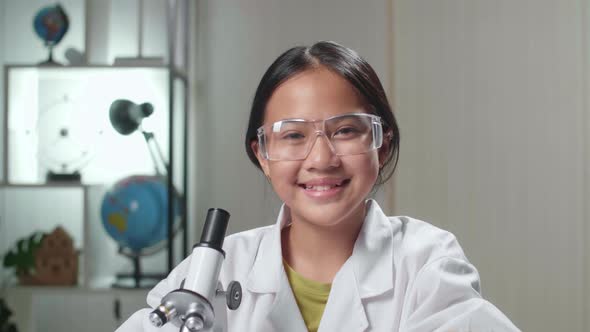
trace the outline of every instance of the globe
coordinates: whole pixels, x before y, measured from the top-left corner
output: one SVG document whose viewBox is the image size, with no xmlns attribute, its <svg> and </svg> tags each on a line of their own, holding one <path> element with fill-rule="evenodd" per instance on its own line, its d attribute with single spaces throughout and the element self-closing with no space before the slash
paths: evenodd
<svg viewBox="0 0 590 332">
<path fill-rule="evenodd" d="M 102 223 L 108 235 L 116 241 L 121 247 L 129 249 L 133 253 L 139 255 L 145 249 L 159 244 L 167 239 L 168 229 L 168 187 L 165 178 L 156 176 L 131 176 L 118 181 L 104 196 L 101 207 L 101 215 Z M 178 196 L 175 196 L 175 215 L 180 216 Z"/>
<path fill-rule="evenodd" d="M 51 6 L 40 9 L 34 17 L 33 26 L 36 34 L 42 39 L 49 50 L 49 58 L 40 64 L 49 65 L 58 65 L 53 59 L 53 47 L 61 41 L 68 30 L 69 26 L 69 20 L 63 8 L 59 5 Z"/>
<path fill-rule="evenodd" d="M 34 18 L 33 24 L 36 34 L 44 41 L 46 45 L 55 45 L 60 42 L 68 30 L 69 26 L 69 20 L 63 8 L 59 5 L 58 5 L 41 8 L 37 13 Z"/>
</svg>

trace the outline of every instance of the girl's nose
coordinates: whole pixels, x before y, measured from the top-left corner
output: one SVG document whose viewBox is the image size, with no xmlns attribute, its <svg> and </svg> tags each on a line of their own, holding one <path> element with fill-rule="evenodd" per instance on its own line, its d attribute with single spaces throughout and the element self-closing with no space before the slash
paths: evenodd
<svg viewBox="0 0 590 332">
<path fill-rule="evenodd" d="M 305 161 L 305 167 L 310 168 L 324 169 L 329 168 L 336 167 L 340 165 L 340 158 L 336 154 L 334 149 L 332 145 L 326 136 L 322 133 L 318 133 L 309 153 Z"/>
</svg>

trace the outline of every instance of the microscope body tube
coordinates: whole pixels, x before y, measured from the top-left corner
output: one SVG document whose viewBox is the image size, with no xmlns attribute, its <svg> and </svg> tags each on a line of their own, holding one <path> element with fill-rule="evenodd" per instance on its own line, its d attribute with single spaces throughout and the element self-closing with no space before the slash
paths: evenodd
<svg viewBox="0 0 590 332">
<path fill-rule="evenodd" d="M 224 257 L 223 253 L 215 249 L 204 246 L 195 246 L 192 253 L 190 263 L 190 267 L 199 267 L 190 269 L 185 280 L 185 283 L 183 288 L 195 292 L 204 297 L 211 303 L 214 299 L 220 272 Z"/>
<path fill-rule="evenodd" d="M 219 275 L 225 254 L 222 248 L 228 222 L 230 216 L 228 212 L 222 209 L 209 209 L 207 215 L 199 243 L 193 247 L 189 269 L 184 288 L 195 292 L 206 298 L 211 303 L 215 296 Z"/>
</svg>

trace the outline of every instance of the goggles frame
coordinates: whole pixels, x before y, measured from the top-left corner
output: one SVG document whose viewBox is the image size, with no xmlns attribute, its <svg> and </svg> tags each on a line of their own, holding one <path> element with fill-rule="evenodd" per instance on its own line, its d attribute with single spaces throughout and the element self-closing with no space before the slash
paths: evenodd
<svg viewBox="0 0 590 332">
<path fill-rule="evenodd" d="M 383 145 L 383 134 L 382 121 L 381 117 L 373 114 L 358 112 L 353 112 L 334 116 L 321 120 L 308 120 L 297 118 L 285 119 L 277 121 L 269 125 L 263 125 L 257 129 L 257 133 L 258 143 L 261 155 L 267 160 L 276 161 L 293 161 L 304 160 L 307 158 L 319 136 L 324 136 L 332 152 L 333 153 L 338 156 L 353 155 L 361 154 L 378 149 Z M 307 151 L 303 157 L 290 159 L 280 158 L 270 158 L 267 146 L 267 138 L 265 128 L 270 128 L 272 133 L 276 129 L 281 127 L 284 122 L 301 122 L 314 124 L 315 129 L 315 139 L 309 138 L 313 141 L 308 144 Z M 337 153 L 335 148 L 326 132 L 326 127 L 325 122 L 340 118 L 349 117 L 352 116 L 368 117 L 371 125 L 372 143 L 368 150 L 356 153 Z M 321 127 L 316 126 L 317 123 L 321 123 Z"/>
</svg>

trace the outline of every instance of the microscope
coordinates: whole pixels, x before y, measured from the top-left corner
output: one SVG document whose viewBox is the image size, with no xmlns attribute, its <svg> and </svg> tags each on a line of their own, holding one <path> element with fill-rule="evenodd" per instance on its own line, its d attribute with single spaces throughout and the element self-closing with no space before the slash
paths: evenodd
<svg viewBox="0 0 590 332">
<path fill-rule="evenodd" d="M 222 332 L 227 331 L 227 320 L 226 307 L 232 310 L 237 309 L 241 303 L 242 293 L 241 285 L 236 281 L 230 282 L 224 292 L 219 276 L 225 254 L 222 247 L 230 215 L 226 210 L 211 208 L 208 212 L 199 243 L 194 246 L 191 256 L 187 276 L 181 283 L 180 288 L 172 291 L 162 298 L 160 305 L 150 313 L 149 318 L 152 325 L 158 328 L 170 323 L 179 328 L 179 332 Z"/>
</svg>

